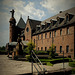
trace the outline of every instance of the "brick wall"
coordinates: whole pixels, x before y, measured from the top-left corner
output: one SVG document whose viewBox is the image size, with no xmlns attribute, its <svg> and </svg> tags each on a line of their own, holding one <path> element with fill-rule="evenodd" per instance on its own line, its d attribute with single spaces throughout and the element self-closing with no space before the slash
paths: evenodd
<svg viewBox="0 0 75 75">
<path fill-rule="evenodd" d="M 67 33 L 67 29 L 68 27 L 62 28 L 61 27 L 62 31 L 62 33 L 60 36 L 60 29 L 56 30 L 56 37 L 55 35 L 55 31 L 53 31 L 53 43 L 56 47 L 56 53 L 59 53 L 60 53 L 61 56 L 62 55 L 62 51 L 61 53 L 60 52 L 60 46 L 62 46 L 62 50 L 63 52 L 64 50 L 65 56 L 69 57 L 67 56 L 71 56 L 73 59 L 74 55 L 74 26 L 69 26 L 69 33 L 68 35 Z M 46 46 L 48 51 L 49 48 L 52 44 L 52 30 L 51 33 L 51 39 L 50 36 L 50 32 L 47 32 L 47 38 L 45 38 L 45 33 L 41 33 L 43 34 L 43 39 L 41 39 L 41 34 L 40 34 L 36 35 L 32 37 L 33 43 L 35 38 L 35 42 L 36 48 L 34 48 L 38 50 L 38 47 L 40 51 L 42 46 L 44 51 Z M 66 46 L 69 46 L 69 51 L 67 54 L 66 50 Z M 39 39 L 38 41 L 38 36 L 39 35 Z"/>
</svg>

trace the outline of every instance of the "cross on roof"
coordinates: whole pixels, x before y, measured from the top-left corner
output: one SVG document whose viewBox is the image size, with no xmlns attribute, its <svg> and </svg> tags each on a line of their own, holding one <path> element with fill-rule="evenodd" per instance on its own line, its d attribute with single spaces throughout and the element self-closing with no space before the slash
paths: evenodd
<svg viewBox="0 0 75 75">
<path fill-rule="evenodd" d="M 15 12 L 13 8 L 11 12 L 10 10 L 11 14 L 12 19 L 14 16 L 14 12 Z"/>
</svg>

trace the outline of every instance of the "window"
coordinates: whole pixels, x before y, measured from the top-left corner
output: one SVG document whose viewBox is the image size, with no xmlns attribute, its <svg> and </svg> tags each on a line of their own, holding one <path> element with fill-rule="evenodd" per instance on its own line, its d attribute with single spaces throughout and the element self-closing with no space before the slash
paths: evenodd
<svg viewBox="0 0 75 75">
<path fill-rule="evenodd" d="M 69 46 L 66 46 L 66 53 L 70 52 L 69 51 Z"/>
<path fill-rule="evenodd" d="M 34 40 L 34 45 L 35 43 L 35 38 Z"/>
<path fill-rule="evenodd" d="M 62 46 L 60 46 L 60 54 L 62 51 Z"/>
<path fill-rule="evenodd" d="M 38 41 L 39 39 L 39 34 L 38 36 Z"/>
<path fill-rule="evenodd" d="M 55 30 L 54 35 L 56 38 L 56 32 Z"/>
<path fill-rule="evenodd" d="M 45 51 L 47 51 L 47 47 L 45 47 Z"/>
<path fill-rule="evenodd" d="M 47 38 L 47 33 L 45 33 L 45 38 Z"/>
<path fill-rule="evenodd" d="M 55 47 L 55 53 L 56 51 L 56 45 Z"/>
<path fill-rule="evenodd" d="M 66 18 L 66 22 L 69 21 L 69 17 L 67 15 Z"/>
<path fill-rule="evenodd" d="M 69 34 L 69 27 L 67 27 L 67 34 Z"/>
<path fill-rule="evenodd" d="M 41 52 L 43 49 L 43 47 L 41 47 Z"/>
<path fill-rule="evenodd" d="M 62 35 L 62 28 L 60 31 L 60 35 Z"/>
<path fill-rule="evenodd" d="M 39 48 L 38 46 L 38 50 L 39 52 Z"/>
<path fill-rule="evenodd" d="M 25 36 L 23 36 L 23 40 L 25 40 Z"/>
<path fill-rule="evenodd" d="M 50 33 L 50 39 L 51 37 L 51 31 Z"/>
<path fill-rule="evenodd" d="M 43 39 L 43 34 L 41 34 L 41 39 Z"/>
</svg>

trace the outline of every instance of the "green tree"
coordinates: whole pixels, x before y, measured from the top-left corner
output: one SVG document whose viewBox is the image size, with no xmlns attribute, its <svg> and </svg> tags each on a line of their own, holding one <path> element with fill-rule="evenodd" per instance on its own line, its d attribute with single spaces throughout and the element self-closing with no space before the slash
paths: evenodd
<svg viewBox="0 0 75 75">
<path fill-rule="evenodd" d="M 34 42 L 33 44 L 32 42 L 32 41 L 27 44 L 27 48 L 25 49 L 29 55 L 31 54 L 31 50 L 34 50 L 35 46 Z"/>
<path fill-rule="evenodd" d="M 0 46 L 0 50 L 5 50 L 5 46 L 2 46 L 1 48 Z"/>
<path fill-rule="evenodd" d="M 49 54 L 50 58 L 54 58 L 55 56 L 55 46 L 52 44 L 50 48 L 47 50 L 49 50 Z"/>
</svg>

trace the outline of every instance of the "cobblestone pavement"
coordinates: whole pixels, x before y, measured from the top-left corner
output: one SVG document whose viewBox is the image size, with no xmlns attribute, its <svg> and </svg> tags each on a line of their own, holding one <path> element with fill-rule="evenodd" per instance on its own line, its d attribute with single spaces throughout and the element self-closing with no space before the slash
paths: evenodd
<svg viewBox="0 0 75 75">
<path fill-rule="evenodd" d="M 0 55 L 0 75 L 13 75 L 20 74 L 31 73 L 31 63 L 29 62 L 21 61 L 11 60 L 5 55 Z M 58 63 L 60 64 L 56 64 L 52 66 L 45 66 L 44 64 L 44 66 L 48 72 L 49 71 L 58 70 L 63 68 L 63 63 Z M 64 66 L 66 68 L 72 68 L 70 67 L 69 67 L 68 63 L 65 63 Z M 36 72 L 35 67 L 34 70 L 33 68 L 34 72 Z M 36 65 L 36 64 L 35 63 L 35 65 Z"/>
</svg>

